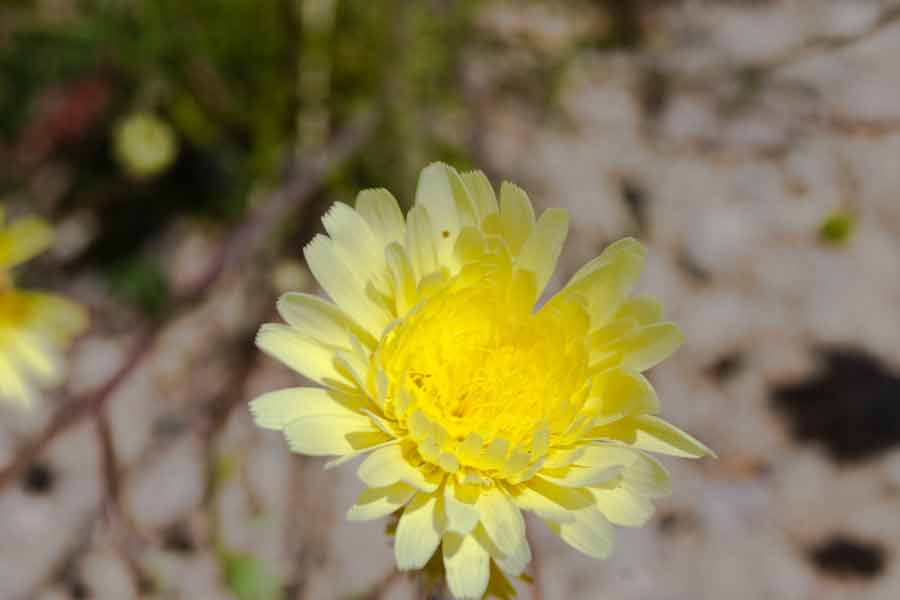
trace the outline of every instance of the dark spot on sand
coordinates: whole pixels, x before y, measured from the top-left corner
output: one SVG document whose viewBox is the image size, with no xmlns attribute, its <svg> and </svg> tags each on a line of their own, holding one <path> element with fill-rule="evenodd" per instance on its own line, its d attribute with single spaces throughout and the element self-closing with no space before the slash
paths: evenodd
<svg viewBox="0 0 900 600">
<path fill-rule="evenodd" d="M 806 381 L 778 386 L 772 393 L 772 406 L 784 416 L 794 438 L 799 441 L 819 443 L 824 446 L 835 461 L 842 462 L 860 461 L 873 458 L 900 445 L 900 376 L 863 351 L 851 349 L 828 349 L 820 352 L 823 366 Z"/>
<path fill-rule="evenodd" d="M 35 495 L 41 495 L 49 493 L 52 489 L 54 485 L 56 477 L 54 471 L 48 464 L 39 461 L 32 464 L 25 472 L 22 478 L 22 486 L 27 493 Z"/>
<path fill-rule="evenodd" d="M 836 577 L 849 578 L 872 578 L 878 576 L 884 569 L 886 558 L 884 549 L 878 544 L 853 539 L 844 535 L 839 534 L 831 537 L 822 543 L 809 549 L 809 557 L 811 561 L 818 569 Z"/>
</svg>

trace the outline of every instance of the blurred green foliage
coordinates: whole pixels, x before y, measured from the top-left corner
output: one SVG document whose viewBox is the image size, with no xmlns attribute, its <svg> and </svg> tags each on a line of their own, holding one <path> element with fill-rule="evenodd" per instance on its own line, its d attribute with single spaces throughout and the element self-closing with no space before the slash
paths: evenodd
<svg viewBox="0 0 900 600">
<path fill-rule="evenodd" d="M 248 553 L 236 553 L 224 552 L 221 557 L 221 561 L 225 586 L 231 591 L 238 600 L 279 600 L 284 597 L 278 580 L 271 572 L 270 566 L 260 559 Z"/>
<path fill-rule="evenodd" d="M 495 96 L 535 108 L 535 119 L 555 119 L 556 99 L 571 62 L 579 53 L 631 48 L 643 42 L 641 23 L 628 0 L 574 1 L 587 24 L 570 44 L 546 39 L 529 29 L 505 31 L 480 19 L 499 0 L 379 0 L 52 0 L 17 0 L 0 3 L 0 197 L 32 205 L 55 221 L 86 210 L 99 225 L 88 245 L 69 261 L 71 269 L 92 269 L 107 275 L 112 288 L 148 312 L 161 312 L 167 295 L 159 277 L 149 274 L 146 257 L 166 250 L 154 243 L 172 222 L 188 216 L 193 222 L 232 225 L 245 218 L 252 193 L 278 183 L 289 164 L 317 150 L 362 111 L 377 115 L 376 134 L 333 174 L 312 206 L 317 210 L 334 200 L 352 201 L 359 188 L 388 187 L 404 205 L 411 201 L 419 169 L 432 160 L 446 160 L 463 169 L 473 166 L 468 153 L 480 154 L 485 121 L 477 106 Z M 296 245 L 308 238 L 318 223 L 285 223 L 279 234 Z M 490 88 L 463 85 L 463 74 L 472 63 L 490 78 Z M 541 4 L 523 0 L 522 9 Z"/>
<path fill-rule="evenodd" d="M 856 225 L 856 215 L 846 211 L 838 210 L 829 215 L 819 226 L 819 237 L 822 242 L 834 245 L 841 245 L 846 243 L 852 238 Z"/>
<path fill-rule="evenodd" d="M 152 316 L 161 316 L 167 307 L 169 298 L 169 290 L 165 274 L 159 261 L 149 256 L 140 255 L 135 257 L 126 259 L 110 268 L 108 275 L 110 287 L 112 292 Z"/>
<path fill-rule="evenodd" d="M 465 151 L 435 133 L 432 116 L 461 102 L 456 90 L 462 49 L 473 34 L 475 0 L 415 3 L 393 0 L 375 3 L 352 0 L 63 0 L 52 3 L 18 1 L 0 7 L 0 163 L 0 195 L 40 204 L 55 219 L 77 210 L 94 210 L 102 227 L 77 264 L 109 272 L 114 284 L 146 309 L 157 310 L 162 293 L 139 259 L 159 230 L 181 215 L 223 223 L 235 223 L 245 215 L 250 191 L 274 183 L 292 158 L 319 147 L 361 110 L 373 110 L 380 116 L 377 134 L 328 183 L 324 196 L 351 201 L 358 188 L 375 185 L 388 187 L 407 202 L 418 171 L 425 162 L 442 158 L 466 165 Z M 117 125 L 141 113 L 155 115 L 175 133 L 177 152 L 174 161 L 152 177 L 126 163 L 128 156 L 143 156 L 140 146 L 124 153 L 115 147 Z M 48 165 L 62 166 L 67 176 L 61 190 L 49 198 L 34 199 L 30 193 Z"/>
</svg>

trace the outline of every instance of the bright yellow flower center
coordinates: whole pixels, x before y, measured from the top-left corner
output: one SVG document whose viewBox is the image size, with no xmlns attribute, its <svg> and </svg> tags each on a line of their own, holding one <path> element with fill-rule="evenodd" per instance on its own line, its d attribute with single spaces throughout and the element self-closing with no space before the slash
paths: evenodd
<svg viewBox="0 0 900 600">
<path fill-rule="evenodd" d="M 476 452 L 499 439 L 506 456 L 518 449 L 534 458 L 533 447 L 539 431 L 548 440 L 551 435 L 564 433 L 582 405 L 587 368 L 586 320 L 578 310 L 564 314 L 553 309 L 535 312 L 516 306 L 528 306 L 510 297 L 511 290 L 495 281 L 491 284 L 460 288 L 450 285 L 433 296 L 385 337 L 379 350 L 380 360 L 392 384 L 406 391 L 409 405 L 398 421 L 416 437 L 416 419 L 424 419 L 438 432 L 431 435 L 442 451 L 454 455 L 461 464 L 483 468 L 487 461 Z M 467 451 L 460 446 L 473 436 Z"/>
</svg>

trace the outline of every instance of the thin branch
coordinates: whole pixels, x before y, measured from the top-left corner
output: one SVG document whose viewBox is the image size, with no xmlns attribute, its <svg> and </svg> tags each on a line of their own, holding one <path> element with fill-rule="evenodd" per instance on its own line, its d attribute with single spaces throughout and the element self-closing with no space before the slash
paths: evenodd
<svg viewBox="0 0 900 600">
<path fill-rule="evenodd" d="M 368 592 L 361 596 L 362 600 L 381 600 L 388 597 L 388 593 L 400 578 L 403 573 L 392 567 L 382 578 L 375 583 Z"/>
<path fill-rule="evenodd" d="M 897 24 L 900 19 L 900 3 L 886 9 L 874 23 L 864 31 L 851 35 L 844 36 L 824 35 L 814 37 L 802 45 L 788 49 L 779 55 L 753 65 L 757 69 L 764 71 L 771 71 L 780 69 L 817 55 L 828 52 L 838 52 L 878 33 L 890 26 Z"/>
<path fill-rule="evenodd" d="M 120 485 L 118 466 L 119 462 L 117 456 L 108 412 L 105 406 L 97 410 L 95 417 L 96 431 L 100 452 L 103 476 L 105 487 L 105 499 L 111 503 L 116 503 L 119 497 Z"/>
<path fill-rule="evenodd" d="M 225 241 L 211 262 L 203 277 L 175 303 L 176 309 L 172 315 L 178 315 L 198 303 L 229 267 L 240 265 L 260 247 L 266 233 L 270 231 L 295 208 L 306 201 L 320 188 L 325 177 L 368 139 L 374 128 L 374 117 L 368 113 L 347 126 L 321 154 L 312 157 L 293 168 L 284 186 L 272 192 L 264 202 Z M 96 389 L 67 399 L 45 428 L 18 450 L 13 460 L 0 471 L 0 490 L 10 484 L 30 464 L 37 458 L 56 437 L 90 415 L 97 413 L 120 386 L 151 354 L 160 334 L 167 322 L 157 321 L 147 326 L 118 370 L 104 383 Z"/>
<path fill-rule="evenodd" d="M 134 348 L 120 368 L 103 384 L 95 390 L 74 397 L 66 401 L 53 417 L 47 426 L 17 451 L 11 463 L 0 471 L 0 490 L 5 487 L 39 456 L 52 440 L 104 404 L 105 400 L 116 391 L 119 387 L 144 360 L 158 333 L 157 328 L 151 328 L 140 335 Z"/>
<path fill-rule="evenodd" d="M 272 192 L 243 226 L 237 228 L 221 247 L 204 276 L 198 282 L 192 292 L 188 291 L 187 296 L 201 296 L 222 274 L 230 266 L 242 263 L 248 256 L 259 248 L 264 236 L 286 217 L 289 212 L 319 189 L 323 180 L 335 167 L 343 162 L 372 135 L 375 123 L 374 115 L 366 114 L 358 119 L 337 135 L 331 145 L 319 154 L 295 163 L 284 186 Z"/>
<path fill-rule="evenodd" d="M 108 404 L 97 406 L 94 416 L 96 434 L 100 451 L 102 477 L 104 484 L 103 498 L 99 512 L 110 537 L 110 543 L 116 548 L 131 576 L 134 586 L 140 591 L 153 579 L 142 567 L 139 557 L 143 550 L 146 541 L 137 528 L 131 515 L 123 503 L 121 496 L 122 492 L 120 466 L 109 415 Z"/>
</svg>

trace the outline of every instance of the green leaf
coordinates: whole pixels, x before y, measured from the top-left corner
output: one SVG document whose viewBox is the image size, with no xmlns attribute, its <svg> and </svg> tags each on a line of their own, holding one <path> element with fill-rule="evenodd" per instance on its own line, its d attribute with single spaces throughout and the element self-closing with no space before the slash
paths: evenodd
<svg viewBox="0 0 900 600">
<path fill-rule="evenodd" d="M 822 242 L 835 245 L 841 245 L 847 243 L 851 238 L 855 230 L 857 220 L 855 215 L 849 212 L 837 210 L 830 215 L 822 222 L 819 228 L 819 237 Z"/>
<path fill-rule="evenodd" d="M 138 257 L 124 261 L 111 271 L 109 275 L 109 284 L 112 292 L 132 303 L 151 316 L 158 316 L 164 313 L 167 307 L 170 297 L 168 285 L 162 266 L 159 261 L 151 258 Z"/>
<path fill-rule="evenodd" d="M 221 555 L 221 561 L 224 574 L 224 584 L 240 600 L 282 600 L 284 596 L 279 582 L 268 565 L 253 555 L 248 553 L 224 551 Z"/>
</svg>

